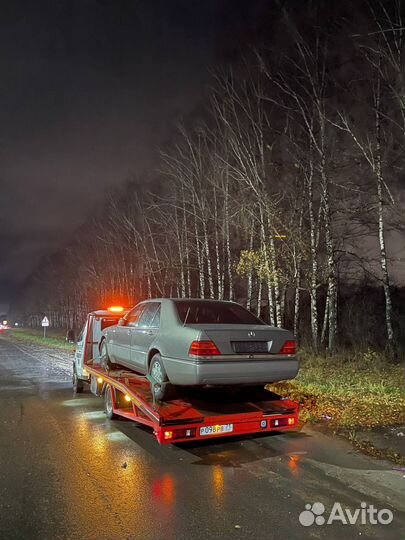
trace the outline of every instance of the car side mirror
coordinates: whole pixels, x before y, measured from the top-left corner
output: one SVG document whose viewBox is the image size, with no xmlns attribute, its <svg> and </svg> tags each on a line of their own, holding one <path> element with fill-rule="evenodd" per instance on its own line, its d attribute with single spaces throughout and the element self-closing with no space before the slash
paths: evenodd
<svg viewBox="0 0 405 540">
<path fill-rule="evenodd" d="M 118 326 L 126 326 L 127 324 L 127 322 L 125 318 L 120 318 L 118 322 Z"/>
</svg>

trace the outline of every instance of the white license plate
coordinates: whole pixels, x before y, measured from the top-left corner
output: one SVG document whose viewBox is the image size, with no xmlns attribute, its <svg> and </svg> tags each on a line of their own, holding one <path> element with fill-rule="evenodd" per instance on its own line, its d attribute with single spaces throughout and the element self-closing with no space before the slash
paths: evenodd
<svg viewBox="0 0 405 540">
<path fill-rule="evenodd" d="M 200 430 L 200 436 L 205 436 L 215 434 L 224 433 L 228 433 L 233 432 L 233 424 L 224 424 L 222 425 L 217 425 L 201 427 Z"/>
</svg>

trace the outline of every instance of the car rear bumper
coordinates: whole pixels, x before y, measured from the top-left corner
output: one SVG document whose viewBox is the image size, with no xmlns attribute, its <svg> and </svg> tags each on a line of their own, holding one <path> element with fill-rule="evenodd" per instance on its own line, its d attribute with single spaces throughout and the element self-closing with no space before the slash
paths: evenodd
<svg viewBox="0 0 405 540">
<path fill-rule="evenodd" d="M 297 375 L 299 366 L 297 358 L 293 357 L 279 357 L 275 356 L 269 359 L 262 359 L 236 360 L 231 359 L 223 360 L 220 359 L 203 361 L 173 359 L 164 357 L 163 362 L 170 381 L 174 384 L 183 385 L 199 385 L 212 384 L 216 385 L 227 384 L 262 384 L 289 379 L 293 379 Z"/>
</svg>

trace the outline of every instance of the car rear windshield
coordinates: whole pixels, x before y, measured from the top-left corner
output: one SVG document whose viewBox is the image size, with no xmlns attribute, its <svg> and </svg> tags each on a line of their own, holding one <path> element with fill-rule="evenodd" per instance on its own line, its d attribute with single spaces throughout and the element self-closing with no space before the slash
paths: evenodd
<svg viewBox="0 0 405 540">
<path fill-rule="evenodd" d="M 260 325 L 265 324 L 246 309 L 237 304 L 217 301 L 192 301 L 180 300 L 175 302 L 178 314 L 181 322 L 187 324 L 237 324 Z"/>
<path fill-rule="evenodd" d="M 120 318 L 102 318 L 101 321 L 101 330 L 103 330 L 110 326 L 115 325 L 118 323 L 118 319 Z"/>
</svg>

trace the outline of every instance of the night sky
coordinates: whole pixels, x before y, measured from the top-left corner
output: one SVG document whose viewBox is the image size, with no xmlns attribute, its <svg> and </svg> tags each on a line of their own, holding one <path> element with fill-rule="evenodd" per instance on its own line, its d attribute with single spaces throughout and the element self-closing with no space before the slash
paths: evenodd
<svg viewBox="0 0 405 540">
<path fill-rule="evenodd" d="M 258 17 L 266 2 L 237 2 L 229 0 L 173 1 L 74 0 L 53 2 L 32 1 L 3 3 L 0 27 L 0 54 L 2 81 L 0 88 L 0 184 L 0 306 L 8 301 L 39 263 L 41 258 L 61 247 L 104 201 L 108 191 L 133 175 L 140 176 L 153 167 L 158 145 L 165 141 L 177 122 L 199 104 L 210 76 L 210 70 L 237 46 L 240 28 L 249 29 L 249 20 Z"/>
</svg>

